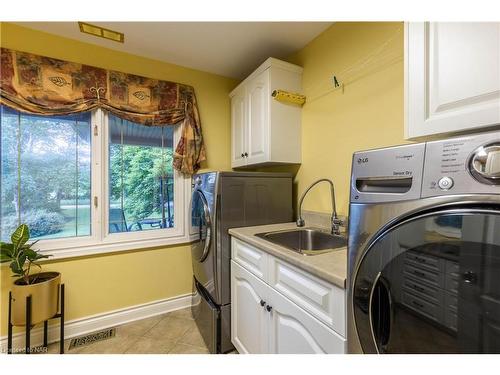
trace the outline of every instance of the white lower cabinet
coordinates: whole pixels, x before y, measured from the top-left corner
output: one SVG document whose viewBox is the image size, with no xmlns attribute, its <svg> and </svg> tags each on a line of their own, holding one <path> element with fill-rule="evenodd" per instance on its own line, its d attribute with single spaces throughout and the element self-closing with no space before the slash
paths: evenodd
<svg viewBox="0 0 500 375">
<path fill-rule="evenodd" d="M 263 354 L 284 354 L 345 353 L 345 339 L 340 335 L 330 328 L 237 263 L 232 259 L 231 264 L 231 278 L 232 310 L 231 314 L 232 326 L 232 341 L 239 353 Z"/>
<path fill-rule="evenodd" d="M 265 308 L 265 302 L 268 286 L 233 261 L 231 261 L 231 271 L 232 275 L 231 286 L 231 329 L 232 341 L 239 353 L 243 353 L 262 354 L 267 352 L 268 346 L 267 340 L 268 336 L 267 331 L 267 326 L 268 314 Z"/>
<path fill-rule="evenodd" d="M 268 299 L 271 309 L 269 316 L 269 330 L 268 334 L 270 342 L 269 353 L 298 354 L 314 354 L 345 353 L 345 340 L 328 327 L 273 289 L 269 287 L 268 289 L 269 295 Z"/>
</svg>

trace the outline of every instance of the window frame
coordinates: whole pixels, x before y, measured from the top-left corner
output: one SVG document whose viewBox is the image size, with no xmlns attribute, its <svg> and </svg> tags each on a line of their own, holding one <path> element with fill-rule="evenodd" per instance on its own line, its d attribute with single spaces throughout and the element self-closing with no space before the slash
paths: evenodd
<svg viewBox="0 0 500 375">
<path fill-rule="evenodd" d="M 178 171 L 174 169 L 174 227 L 170 228 L 119 233 L 109 233 L 109 173 L 108 169 L 109 161 L 109 130 L 108 113 L 100 108 L 91 112 L 91 134 L 92 140 L 91 153 L 91 234 L 87 236 L 39 240 L 36 245 L 42 254 L 52 255 L 50 259 L 56 259 L 97 254 L 102 254 L 159 247 L 190 242 L 188 227 L 188 209 L 191 185 L 191 178 L 183 175 Z M 174 125 L 173 138 L 173 148 L 178 142 L 181 135 L 181 125 Z"/>
</svg>

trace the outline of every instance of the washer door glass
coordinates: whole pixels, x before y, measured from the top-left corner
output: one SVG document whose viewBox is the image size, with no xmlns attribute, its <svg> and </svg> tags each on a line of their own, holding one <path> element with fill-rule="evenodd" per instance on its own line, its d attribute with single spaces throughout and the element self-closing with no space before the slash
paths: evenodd
<svg viewBox="0 0 500 375">
<path fill-rule="evenodd" d="M 191 212 L 192 227 L 196 230 L 197 236 L 197 240 L 191 245 L 192 251 L 193 261 L 204 262 L 208 256 L 210 248 L 211 236 L 212 229 L 210 216 L 210 212 L 207 200 L 201 190 L 196 189 L 193 191 L 192 202 L 192 214 Z"/>
<path fill-rule="evenodd" d="M 382 234 L 370 247 L 363 258 L 355 275 L 352 301 L 356 328 L 364 353 L 500 353 L 500 214 L 499 210 L 469 209 L 458 209 L 431 213 L 413 218 L 396 226 Z"/>
</svg>

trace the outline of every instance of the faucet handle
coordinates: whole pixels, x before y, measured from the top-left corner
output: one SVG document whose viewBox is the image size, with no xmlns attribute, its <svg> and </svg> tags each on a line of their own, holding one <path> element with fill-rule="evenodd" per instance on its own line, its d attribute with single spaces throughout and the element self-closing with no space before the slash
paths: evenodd
<svg viewBox="0 0 500 375">
<path fill-rule="evenodd" d="M 344 221 L 341 219 L 337 217 L 333 217 L 332 215 L 332 224 L 334 224 L 340 226 L 344 226 Z"/>
<path fill-rule="evenodd" d="M 344 221 L 333 215 L 332 214 L 331 221 L 331 233 L 335 235 L 339 235 L 341 234 L 340 229 L 341 226 L 344 226 Z"/>
</svg>

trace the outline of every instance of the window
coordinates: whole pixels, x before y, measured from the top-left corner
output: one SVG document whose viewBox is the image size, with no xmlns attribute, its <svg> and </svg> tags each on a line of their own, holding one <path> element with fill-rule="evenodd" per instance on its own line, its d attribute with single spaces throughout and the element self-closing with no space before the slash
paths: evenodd
<svg viewBox="0 0 500 375">
<path fill-rule="evenodd" d="M 28 223 L 32 237 L 38 239 L 89 236 L 91 231 L 90 211 L 91 189 L 91 156 L 90 113 L 73 116 L 47 117 L 22 114 L 1 106 L 1 189 L 1 241 L 8 241 L 11 234 L 20 223 Z"/>
<path fill-rule="evenodd" d="M 1 105 L 0 150 L 1 179 L 0 184 L 0 234 L 2 241 L 9 240 L 10 235 L 19 223 L 28 223 L 33 239 L 39 239 L 38 247 L 57 257 L 158 246 L 187 241 L 185 215 L 190 179 L 184 177 L 172 168 L 174 146 L 180 135 L 180 126 L 151 127 L 130 122 L 100 110 L 68 116 L 39 116 L 21 113 Z"/>
<path fill-rule="evenodd" d="M 173 227 L 174 223 L 173 185 L 174 181 L 172 162 L 173 158 L 173 127 L 148 127 L 140 125 L 109 115 L 109 134 L 108 138 L 109 148 L 109 233 L 149 230 Z"/>
</svg>

